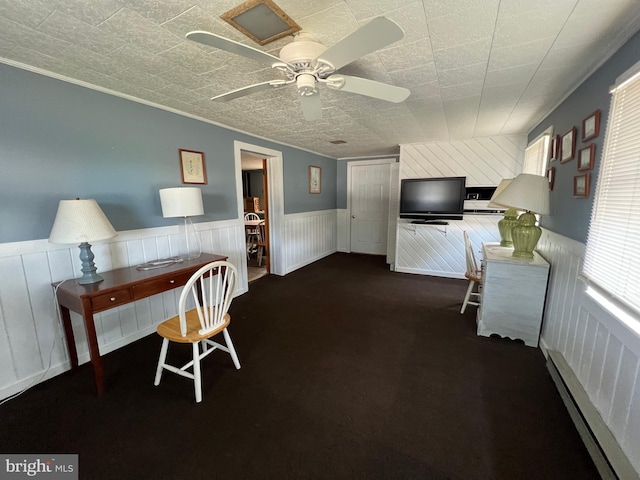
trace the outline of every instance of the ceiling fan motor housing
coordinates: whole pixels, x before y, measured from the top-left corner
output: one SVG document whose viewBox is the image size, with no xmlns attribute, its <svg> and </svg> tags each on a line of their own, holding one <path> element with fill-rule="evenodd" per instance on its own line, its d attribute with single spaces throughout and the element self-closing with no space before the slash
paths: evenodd
<svg viewBox="0 0 640 480">
<path fill-rule="evenodd" d="M 313 35 L 306 33 L 302 33 L 296 36 L 296 41 L 286 45 L 282 48 L 279 55 L 280 59 L 294 66 L 297 72 L 312 71 L 316 69 L 316 58 L 320 55 L 328 48 L 318 42 Z"/>
</svg>

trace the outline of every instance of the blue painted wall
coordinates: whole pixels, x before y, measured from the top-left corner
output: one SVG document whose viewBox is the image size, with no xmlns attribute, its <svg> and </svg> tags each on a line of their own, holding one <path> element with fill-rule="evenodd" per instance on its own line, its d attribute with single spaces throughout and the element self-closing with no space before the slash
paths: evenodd
<svg viewBox="0 0 640 480">
<path fill-rule="evenodd" d="M 609 93 L 610 88 L 615 82 L 616 78 L 640 60 L 640 33 L 634 36 L 548 116 L 529 134 L 529 142 L 553 124 L 556 134 L 562 135 L 575 126 L 577 130 L 576 157 L 572 160 L 562 163 L 556 161 L 549 164 L 555 168 L 555 182 L 550 198 L 551 216 L 541 218 L 541 224 L 548 229 L 581 242 L 586 242 L 591 211 L 605 135 L 611 97 Z M 592 143 L 596 144 L 596 157 L 594 169 L 590 171 L 590 187 L 591 193 L 588 198 L 573 198 L 573 177 L 584 172 L 577 172 L 577 151 Z M 582 121 L 597 109 L 601 110 L 600 136 L 582 143 Z"/>
<path fill-rule="evenodd" d="M 78 197 L 96 199 L 118 231 L 175 224 L 174 220 L 162 218 L 157 189 L 181 185 L 178 148 L 205 152 L 208 183 L 202 186 L 205 214 L 194 221 L 209 221 L 237 218 L 234 146 L 236 140 L 283 152 L 285 214 L 336 208 L 336 160 L 264 140 L 127 100 L 9 66 L 0 63 L 0 243 L 48 238 L 59 200 Z M 322 166 L 322 195 L 310 195 L 307 190 L 307 165 Z"/>
</svg>

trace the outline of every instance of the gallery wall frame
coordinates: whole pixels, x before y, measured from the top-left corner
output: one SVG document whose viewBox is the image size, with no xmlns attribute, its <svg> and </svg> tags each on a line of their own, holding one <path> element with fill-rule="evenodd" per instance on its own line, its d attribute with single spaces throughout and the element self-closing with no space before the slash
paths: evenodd
<svg viewBox="0 0 640 480">
<path fill-rule="evenodd" d="M 547 176 L 549 183 L 549 187 L 550 191 L 553 191 L 554 187 L 555 179 L 555 167 L 551 167 L 547 169 Z"/>
<path fill-rule="evenodd" d="M 601 111 L 598 109 L 585 118 L 582 122 L 582 142 L 595 138 L 599 135 L 600 129 L 600 125 Z"/>
<path fill-rule="evenodd" d="M 561 141 L 560 150 L 561 148 L 560 161 L 562 163 L 572 160 L 575 156 L 576 142 L 577 130 L 574 125 L 571 129 L 561 136 Z"/>
<path fill-rule="evenodd" d="M 574 176 L 573 187 L 573 196 L 576 198 L 585 198 L 589 197 L 590 174 L 589 172 Z"/>
<path fill-rule="evenodd" d="M 595 144 L 591 144 L 581 149 L 578 152 L 578 163 L 577 170 L 580 171 L 592 170 L 594 166 L 595 156 Z"/>
</svg>

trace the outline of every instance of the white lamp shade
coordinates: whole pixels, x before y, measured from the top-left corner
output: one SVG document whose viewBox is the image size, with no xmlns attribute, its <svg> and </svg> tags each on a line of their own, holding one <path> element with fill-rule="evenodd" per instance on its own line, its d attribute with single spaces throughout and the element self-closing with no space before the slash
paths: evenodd
<svg viewBox="0 0 640 480">
<path fill-rule="evenodd" d="M 497 204 L 542 215 L 549 215 L 549 182 L 546 176 L 521 173 L 514 179 L 498 194 L 493 197 L 491 201 Z"/>
<path fill-rule="evenodd" d="M 85 242 L 94 242 L 108 239 L 116 236 L 116 232 L 103 212 L 97 203 L 94 199 L 76 199 L 74 200 L 61 200 L 57 212 L 49 239 L 49 243 L 60 244 L 79 244 Z"/>
<path fill-rule="evenodd" d="M 164 218 L 197 216 L 204 214 L 201 189 L 194 187 L 177 187 L 175 188 L 167 188 L 159 190 L 163 216 Z"/>
<path fill-rule="evenodd" d="M 500 181 L 500 182 L 486 207 L 491 208 L 504 208 L 508 206 L 499 204 L 494 201 L 497 196 L 514 180 L 512 179 L 504 179 Z"/>
</svg>

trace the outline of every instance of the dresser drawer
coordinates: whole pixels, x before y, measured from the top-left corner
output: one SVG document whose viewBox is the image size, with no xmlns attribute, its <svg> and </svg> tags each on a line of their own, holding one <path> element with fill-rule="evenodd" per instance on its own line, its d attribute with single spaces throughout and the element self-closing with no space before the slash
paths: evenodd
<svg viewBox="0 0 640 480">
<path fill-rule="evenodd" d="M 188 272 L 158 279 L 156 279 L 137 285 L 133 287 L 133 295 L 136 300 L 144 298 L 182 286 L 188 281 L 192 274 Z"/>
<path fill-rule="evenodd" d="M 92 306 L 92 310 L 96 312 L 107 309 L 130 302 L 132 298 L 131 290 L 127 288 L 94 297 L 91 300 Z"/>
</svg>

